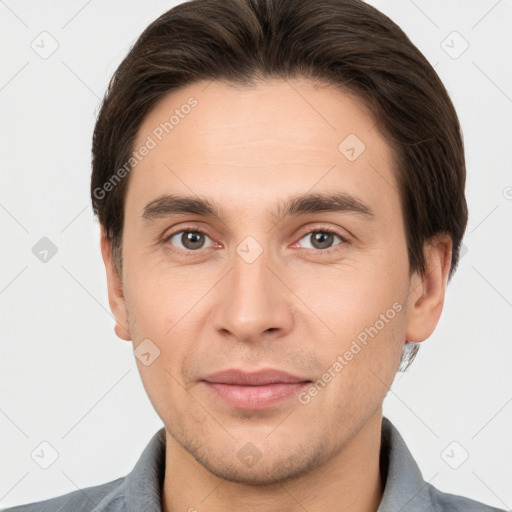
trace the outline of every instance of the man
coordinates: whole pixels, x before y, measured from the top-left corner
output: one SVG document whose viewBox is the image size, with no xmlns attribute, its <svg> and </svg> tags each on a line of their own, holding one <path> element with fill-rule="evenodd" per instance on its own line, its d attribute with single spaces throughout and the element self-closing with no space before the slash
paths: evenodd
<svg viewBox="0 0 512 512">
<path fill-rule="evenodd" d="M 165 427 L 155 434 L 131 474 L 117 480 L 11 510 L 192 511 L 244 510 L 265 511 L 489 511 L 498 510 L 463 497 L 442 493 L 425 481 L 399 433 L 382 414 L 382 403 L 397 371 L 411 362 L 419 343 L 431 336 L 441 315 L 448 279 L 454 273 L 467 220 L 464 153 L 458 118 L 447 93 L 430 64 L 390 19 L 359 0 L 200 0 L 184 3 L 165 13 L 145 30 L 116 72 L 103 103 L 94 132 L 91 198 L 102 227 L 101 244 L 116 335 L 133 343 L 143 384 Z"/>
</svg>

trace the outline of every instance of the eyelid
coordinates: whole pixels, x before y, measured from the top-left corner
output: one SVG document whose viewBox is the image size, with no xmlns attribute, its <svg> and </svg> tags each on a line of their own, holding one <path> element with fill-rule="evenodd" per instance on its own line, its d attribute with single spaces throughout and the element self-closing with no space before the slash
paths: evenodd
<svg viewBox="0 0 512 512">
<path fill-rule="evenodd" d="M 343 241 L 348 242 L 350 241 L 350 234 L 345 230 L 342 231 L 347 234 L 341 234 L 341 228 L 336 228 L 329 225 L 324 225 L 320 224 L 313 227 L 310 226 L 302 231 L 301 232 L 300 238 L 303 238 L 304 236 L 313 232 L 327 232 L 332 233 L 340 237 Z"/>
<path fill-rule="evenodd" d="M 325 232 L 333 234 L 337 236 L 341 239 L 341 242 L 329 248 L 325 249 L 319 249 L 311 248 L 307 250 L 320 254 L 330 254 L 337 251 L 343 249 L 340 247 L 350 243 L 351 241 L 349 236 L 340 234 L 340 230 L 328 225 L 317 225 L 311 228 L 311 226 L 302 231 L 298 239 L 293 245 L 295 247 L 302 238 L 313 233 L 318 232 Z"/>
</svg>

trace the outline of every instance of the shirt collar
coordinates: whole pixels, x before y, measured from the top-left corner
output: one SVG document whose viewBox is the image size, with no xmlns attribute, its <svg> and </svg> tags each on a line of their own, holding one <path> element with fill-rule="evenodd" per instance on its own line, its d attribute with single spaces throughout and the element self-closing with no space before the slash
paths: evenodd
<svg viewBox="0 0 512 512">
<path fill-rule="evenodd" d="M 406 512 L 410 511 L 419 512 L 428 512 L 432 510 L 428 488 L 429 484 L 424 481 L 418 466 L 399 432 L 387 418 L 383 416 L 380 461 L 382 478 L 385 483 L 383 496 L 377 512 Z M 131 472 L 127 475 L 125 483 L 126 512 L 161 512 L 161 492 L 164 480 L 165 470 L 165 428 L 163 427 L 154 434 Z"/>
<path fill-rule="evenodd" d="M 388 418 L 383 417 L 382 425 L 381 452 L 380 458 L 382 479 L 385 483 L 383 496 L 377 512 L 429 512 L 433 510 L 431 502 L 429 484 L 425 482 L 418 466 L 401 435 Z"/>
<path fill-rule="evenodd" d="M 127 476 L 125 482 L 125 500 L 126 512 L 162 512 L 161 499 L 161 492 L 164 480 L 165 470 L 165 449 L 166 445 L 165 436 L 165 428 L 161 427 L 153 436 L 139 458 L 133 469 Z"/>
</svg>

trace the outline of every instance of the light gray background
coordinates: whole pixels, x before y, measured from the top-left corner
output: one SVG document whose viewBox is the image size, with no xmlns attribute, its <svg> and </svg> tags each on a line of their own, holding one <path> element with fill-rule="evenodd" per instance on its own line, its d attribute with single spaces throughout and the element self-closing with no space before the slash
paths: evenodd
<svg viewBox="0 0 512 512">
<path fill-rule="evenodd" d="M 91 134 L 100 101 L 111 75 L 141 31 L 156 17 L 177 3 L 154 0 L 121 2 L 90 0 L 42 2 L 0 0 L 0 34 L 3 51 L 0 73 L 1 143 L 1 179 L 0 198 L 1 241 L 0 306 L 1 310 L 0 409 L 0 507 L 41 500 L 118 478 L 129 472 L 153 433 L 162 425 L 143 389 L 130 344 L 116 338 L 108 303 L 104 270 L 99 247 L 99 228 L 92 215 L 89 196 Z M 511 339 L 512 297 L 511 241 L 512 225 L 511 121 L 512 117 L 512 0 L 394 0 L 372 0 L 373 4 L 397 22 L 434 66 L 447 87 L 460 116 L 466 147 L 468 175 L 467 192 L 470 214 L 464 245 L 468 248 L 449 287 L 443 315 L 434 335 L 423 344 L 416 360 L 406 374 L 398 374 L 385 402 L 385 414 L 397 425 L 418 462 L 426 480 L 445 491 L 465 495 L 501 508 L 512 508 L 512 346 Z M 32 248 L 44 236 L 54 243 L 59 251 L 44 264 L 32 253 Z M 38 463 L 51 462 L 51 450 L 40 442 L 49 442 L 59 457 L 45 470 L 31 458 L 31 452 L 44 453 Z M 43 60 L 30 45 L 50 50 L 53 38 L 59 43 L 55 53 Z M 456 59 L 466 40 L 470 47 Z"/>
</svg>

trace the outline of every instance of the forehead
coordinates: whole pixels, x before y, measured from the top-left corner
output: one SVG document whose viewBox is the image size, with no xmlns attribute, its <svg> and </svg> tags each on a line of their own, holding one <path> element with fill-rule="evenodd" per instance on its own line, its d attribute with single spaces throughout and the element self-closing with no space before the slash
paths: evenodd
<svg viewBox="0 0 512 512">
<path fill-rule="evenodd" d="M 179 191 L 204 196 L 215 190 L 220 202 L 238 197 L 247 204 L 261 204 L 261 195 L 286 195 L 305 191 L 326 192 L 335 188 L 358 195 L 364 190 L 367 196 L 382 195 L 381 202 L 397 200 L 397 191 L 391 149 L 376 127 L 373 117 L 357 97 L 307 80 L 272 79 L 249 87 L 232 85 L 217 81 L 199 82 L 168 94 L 153 107 L 140 126 L 134 145 L 135 152 L 146 145 L 151 148 L 137 164 L 131 174 L 126 203 L 135 202 L 139 212 L 147 202 L 163 194 Z"/>
</svg>

